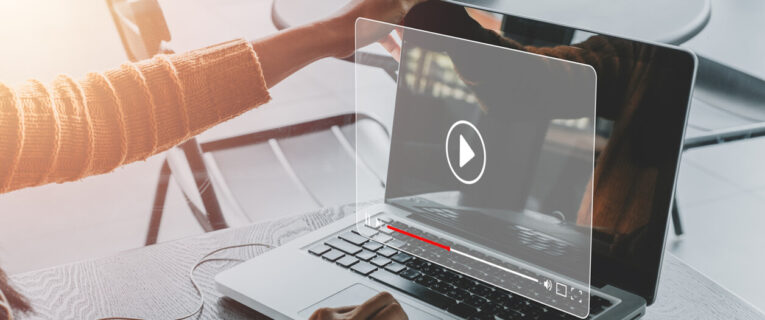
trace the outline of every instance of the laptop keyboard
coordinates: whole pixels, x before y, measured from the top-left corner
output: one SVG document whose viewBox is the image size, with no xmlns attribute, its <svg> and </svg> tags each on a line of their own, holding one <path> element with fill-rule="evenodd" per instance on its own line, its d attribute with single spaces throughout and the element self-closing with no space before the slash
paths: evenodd
<svg viewBox="0 0 765 320">
<path fill-rule="evenodd" d="M 461 318 L 472 319 L 580 319 L 520 296 L 515 295 L 505 290 L 459 273 L 396 249 L 399 245 L 391 244 L 391 241 L 399 241 L 383 230 L 390 229 L 364 230 L 364 236 L 360 235 L 354 226 L 348 230 L 308 249 L 311 254 L 320 257 L 324 260 L 389 286 Z M 592 294 L 590 300 L 590 318 L 604 311 L 612 305 L 610 301 Z"/>
</svg>

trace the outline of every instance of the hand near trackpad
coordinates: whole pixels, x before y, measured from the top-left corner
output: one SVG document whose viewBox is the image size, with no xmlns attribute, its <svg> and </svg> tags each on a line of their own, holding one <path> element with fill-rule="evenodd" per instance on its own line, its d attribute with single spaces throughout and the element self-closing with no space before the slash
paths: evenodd
<svg viewBox="0 0 765 320">
<path fill-rule="evenodd" d="M 380 293 L 379 291 L 358 283 L 357 283 L 334 294 L 302 310 L 299 314 L 304 317 L 312 319 L 369 319 L 392 320 L 421 319 L 440 319 L 410 305 L 396 301 L 392 296 L 386 292 Z"/>
</svg>

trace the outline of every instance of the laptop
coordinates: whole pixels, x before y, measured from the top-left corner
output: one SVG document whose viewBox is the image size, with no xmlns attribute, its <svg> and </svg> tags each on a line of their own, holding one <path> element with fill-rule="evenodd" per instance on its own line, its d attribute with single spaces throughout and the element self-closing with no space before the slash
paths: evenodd
<svg viewBox="0 0 765 320">
<path fill-rule="evenodd" d="M 576 170 L 584 164 L 575 162 L 557 173 L 580 185 L 592 182 L 592 196 L 574 195 L 568 186 L 540 188 L 517 183 L 536 172 L 544 172 L 556 148 L 542 148 L 546 131 L 528 129 L 524 132 L 541 143 L 524 146 L 519 166 L 529 170 L 509 172 L 490 168 L 481 171 L 479 180 L 499 176 L 506 180 L 502 193 L 476 193 L 450 169 L 449 139 L 434 133 L 434 137 L 414 138 L 408 132 L 430 132 L 452 120 L 468 118 L 488 140 L 498 141 L 494 132 L 479 124 L 489 121 L 453 110 L 437 113 L 431 122 L 409 121 L 414 108 L 402 107 L 405 96 L 421 99 L 426 110 L 431 98 L 419 96 L 402 81 L 398 83 L 384 202 L 364 208 L 364 221 L 352 214 L 215 276 L 217 289 L 225 295 L 273 319 L 306 319 L 318 308 L 357 305 L 381 291 L 391 292 L 411 319 L 636 319 L 645 314 L 645 307 L 655 301 L 675 183 L 696 68 L 696 55 L 681 48 L 617 37 L 444 2 L 431 2 L 412 11 L 404 21 L 408 26 L 463 39 L 524 50 L 591 65 L 597 73 L 597 98 L 594 125 L 594 170 Z M 518 252 L 505 252 L 476 238 L 469 222 L 474 221 L 494 221 L 530 251 L 542 252 L 537 256 L 566 255 L 580 240 L 577 221 L 591 221 L 591 255 L 586 314 L 577 313 L 538 297 L 538 293 L 573 299 L 573 284 L 561 294 L 557 285 L 548 286 L 545 280 L 528 292 L 518 278 L 556 273 Z M 470 125 L 455 141 L 458 167 L 481 163 L 481 151 L 469 135 Z M 510 271 L 520 276 L 489 281 L 464 270 L 480 270 L 488 265 Z M 592 208 L 590 217 L 557 208 L 575 205 Z M 467 253 L 472 259 L 467 261 L 436 247 Z M 402 48 L 402 66 L 408 63 L 406 42 Z M 559 202 L 543 201 L 555 194 Z"/>
</svg>

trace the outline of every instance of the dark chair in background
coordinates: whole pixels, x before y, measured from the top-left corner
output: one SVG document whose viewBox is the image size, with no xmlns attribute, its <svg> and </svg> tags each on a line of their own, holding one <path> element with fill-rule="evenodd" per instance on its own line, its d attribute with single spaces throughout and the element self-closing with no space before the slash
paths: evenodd
<svg viewBox="0 0 765 320">
<path fill-rule="evenodd" d="M 765 136 L 765 80 L 761 79 L 708 58 L 700 56 L 692 103 L 692 107 L 699 108 L 709 108 L 719 111 L 739 120 L 739 124 L 730 128 L 716 129 L 704 128 L 689 122 L 689 126 L 703 133 L 686 137 L 683 147 L 683 151 L 735 141 Z M 674 230 L 676 235 L 682 235 L 684 231 L 682 226 L 677 196 L 675 196 L 672 212 Z"/>
</svg>

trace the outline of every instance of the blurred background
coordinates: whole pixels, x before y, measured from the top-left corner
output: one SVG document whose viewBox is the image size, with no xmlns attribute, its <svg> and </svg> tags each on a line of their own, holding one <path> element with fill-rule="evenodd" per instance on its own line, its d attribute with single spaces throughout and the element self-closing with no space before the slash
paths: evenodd
<svg viewBox="0 0 765 320">
<path fill-rule="evenodd" d="M 206 231 L 188 202 L 205 207 L 193 192 L 187 192 L 188 201 L 181 190 L 195 189 L 193 178 L 184 179 L 181 168 L 168 180 L 165 201 L 156 207 L 158 180 L 168 155 L 164 154 L 124 167 L 112 173 L 62 185 L 49 185 L 0 195 L 0 264 L 12 274 L 110 255 L 146 245 L 152 212 L 163 212 L 156 241 L 161 242 L 197 234 Z M 678 203 L 684 234 L 678 237 L 671 232 L 667 244 L 669 251 L 761 310 L 765 310 L 765 278 L 760 275 L 765 266 L 765 235 L 762 231 L 765 221 L 765 138 L 752 138 L 685 151 L 678 181 Z M 305 191 L 323 189 L 321 183 L 335 174 L 333 165 L 348 159 L 330 156 L 345 153 L 343 140 L 354 142 L 341 118 L 336 130 L 323 130 L 297 138 L 267 139 L 260 143 L 207 153 L 203 157 L 218 184 L 214 184 L 222 216 L 233 227 L 305 212 L 350 201 L 336 195 Z M 61 72 L 81 78 L 86 72 L 105 70 L 129 59 L 105 0 L 0 0 L 0 81 L 11 85 L 32 77 L 48 82 Z M 272 102 L 200 135 L 197 139 L 201 144 L 317 119 L 353 112 L 353 64 L 329 58 L 315 63 L 272 89 Z M 711 62 L 715 82 L 726 83 L 741 81 L 757 84 L 765 78 L 765 39 L 758 33 L 765 28 L 765 0 L 712 0 L 708 23 L 683 45 Z M 189 50 L 236 38 L 255 39 L 277 31 L 271 16 L 272 0 L 159 0 L 172 39 L 165 43 L 176 51 Z M 696 90 L 687 136 L 699 136 L 721 129 L 765 122 L 765 101 Z M 302 154 L 328 153 L 326 162 L 285 163 L 285 159 L 300 159 Z M 371 123 L 368 140 L 385 132 Z M 249 185 L 245 193 L 239 186 Z M 260 170 L 251 169 L 256 162 Z M 385 168 L 372 168 L 378 173 Z"/>
</svg>

